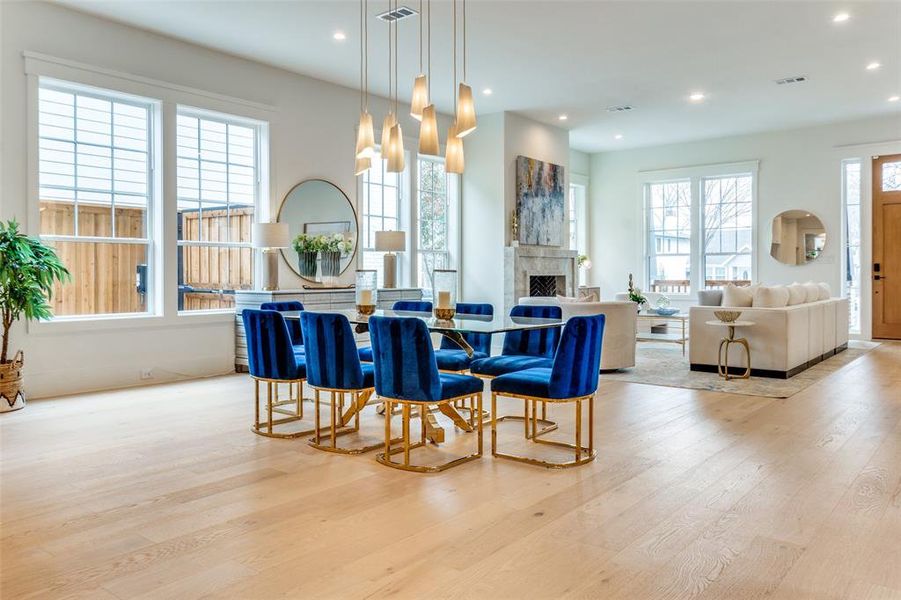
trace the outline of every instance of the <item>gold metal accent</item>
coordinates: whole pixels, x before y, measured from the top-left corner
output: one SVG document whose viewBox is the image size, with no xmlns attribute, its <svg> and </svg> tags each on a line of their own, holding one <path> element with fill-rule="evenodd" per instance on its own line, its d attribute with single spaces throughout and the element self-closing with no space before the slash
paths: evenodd
<svg viewBox="0 0 901 600">
<path fill-rule="evenodd" d="M 445 321 L 449 321 L 453 319 L 456 313 L 455 308 L 438 308 L 434 308 L 434 313 L 435 317 L 439 320 Z"/>
<path fill-rule="evenodd" d="M 336 439 L 340 436 L 359 432 L 361 412 L 368 402 L 374 392 L 374 388 L 366 388 L 358 390 L 347 390 L 310 386 L 314 391 L 314 398 L 316 425 L 313 438 L 308 441 L 309 445 L 317 449 L 336 453 L 356 455 L 373 450 L 381 446 L 381 441 L 369 445 L 354 447 L 339 446 Z M 329 392 L 330 423 L 325 427 L 320 427 L 320 397 L 322 392 Z M 347 412 L 343 412 L 344 397 L 350 395 L 350 406 Z M 353 425 L 347 425 L 352 418 L 354 421 Z M 326 431 L 325 442 L 322 433 Z"/>
<path fill-rule="evenodd" d="M 359 315 L 368 316 L 374 314 L 376 309 L 376 305 L 365 305 L 357 304 L 356 309 Z"/>
<path fill-rule="evenodd" d="M 461 332 L 454 330 L 449 331 L 440 331 L 441 335 L 447 338 L 455 343 L 466 352 L 467 356 L 471 358 L 473 356 L 474 350 L 466 340 L 464 336 Z M 453 311 L 455 309 L 435 309 L 437 315 L 437 310 L 449 310 Z M 464 372 L 462 371 L 454 371 L 457 372 Z"/>
<path fill-rule="evenodd" d="M 737 379 L 748 379 L 751 375 L 751 363 L 749 343 L 746 338 L 735 338 L 735 326 L 729 324 L 728 329 L 728 337 L 722 339 L 718 349 L 718 375 L 726 380 Z M 737 344 L 745 348 L 747 360 L 747 366 L 745 372 L 740 375 L 729 375 L 728 368 L 729 346 L 732 344 Z"/>
<path fill-rule="evenodd" d="M 542 424 L 542 428 L 537 433 L 539 436 L 558 429 L 558 424 L 551 420 L 547 419 L 547 401 L 541 400 L 541 418 L 537 419 L 537 423 Z M 524 416 L 514 415 L 503 415 L 496 418 L 497 423 L 509 420 L 514 421 L 523 421 L 528 424 L 529 418 L 528 406 L 525 406 Z M 475 376 L 481 379 L 490 381 L 495 378 L 493 376 L 476 374 Z M 528 425 L 525 428 L 525 438 L 530 440 L 531 436 Z M 483 418 L 487 419 L 492 416 L 487 411 L 483 414 Z"/>
<path fill-rule="evenodd" d="M 304 379 L 292 380 L 281 380 L 253 377 L 255 385 L 254 422 L 252 429 L 255 433 L 266 437 L 281 438 L 295 438 L 314 433 L 314 430 L 287 433 L 275 432 L 273 428 L 278 425 L 303 420 L 302 390 Z M 267 392 L 266 423 L 260 423 L 260 382 L 266 383 Z M 281 400 L 278 396 L 278 387 L 280 383 L 289 383 L 289 395 L 292 395 L 291 384 L 296 384 L 296 397 Z M 289 411 L 282 407 L 291 404 L 295 405 L 295 411 Z M 288 416 L 276 419 L 272 417 L 274 413 L 284 414 Z"/>
<path fill-rule="evenodd" d="M 482 393 L 451 398 L 434 403 L 429 403 L 388 398 L 383 398 L 386 405 L 386 415 L 392 414 L 392 405 L 396 403 L 401 405 L 402 411 L 403 446 L 399 448 L 392 448 L 391 427 L 391 420 L 387 415 L 385 421 L 385 431 L 384 452 L 377 454 L 375 459 L 381 464 L 401 470 L 415 472 L 440 472 L 467 462 L 481 458 L 483 453 L 483 432 L 482 421 L 478 420 L 475 426 L 477 433 L 477 452 L 437 465 L 420 465 L 412 464 L 410 460 L 411 450 L 425 446 L 426 433 L 425 429 L 429 413 L 427 407 L 430 404 L 438 405 L 440 411 L 443 405 L 448 405 L 460 399 L 470 398 L 477 402 L 478 410 L 482 409 Z M 421 422 L 420 441 L 412 444 L 410 437 L 410 418 L 412 405 L 420 406 L 419 417 Z M 403 462 L 396 462 L 390 457 L 403 453 Z"/>
<path fill-rule="evenodd" d="M 491 447 L 493 456 L 550 468 L 567 468 L 582 465 L 592 461 L 596 458 L 597 453 L 593 445 L 594 440 L 593 431 L 593 395 L 561 399 L 552 399 L 528 396 L 511 396 L 502 393 L 492 392 L 491 405 Z M 534 443 L 550 445 L 574 450 L 574 460 L 562 462 L 548 461 L 531 457 L 501 453 L 497 451 L 497 413 L 496 402 L 498 396 L 517 397 L 523 400 L 526 405 L 525 412 L 526 416 L 525 427 L 527 438 Z M 551 440 L 542 439 L 542 434 L 537 427 L 537 413 L 536 406 L 537 402 L 565 403 L 570 402 L 575 403 L 576 414 L 575 419 L 575 444 Z M 582 446 L 582 404 L 585 400 L 588 405 L 588 447 Z M 529 412 L 528 404 L 532 403 L 531 419 L 528 418 Z M 531 427 L 531 436 L 528 435 Z"/>
</svg>

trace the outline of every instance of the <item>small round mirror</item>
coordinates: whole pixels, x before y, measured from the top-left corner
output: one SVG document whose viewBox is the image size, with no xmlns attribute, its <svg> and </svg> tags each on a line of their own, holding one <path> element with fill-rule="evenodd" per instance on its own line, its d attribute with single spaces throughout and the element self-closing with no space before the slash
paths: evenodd
<svg viewBox="0 0 901 600">
<path fill-rule="evenodd" d="M 350 250 L 341 250 L 338 274 L 343 273 L 352 263 L 357 247 L 358 230 L 356 213 L 347 195 L 339 188 L 330 182 L 319 179 L 310 179 L 295 185 L 284 198 L 278 213 L 277 222 L 288 224 L 292 243 L 299 235 L 335 237 L 337 233 L 350 243 Z M 317 281 L 315 265 L 311 268 L 305 264 L 294 248 L 286 248 L 281 250 L 282 255 L 293 271 L 302 278 L 311 281 Z"/>
<path fill-rule="evenodd" d="M 772 240 L 770 253 L 773 258 L 786 265 L 802 265 L 813 261 L 822 253 L 826 242 L 826 232 L 824 224 L 815 214 L 802 210 L 783 211 L 772 220 Z"/>
</svg>

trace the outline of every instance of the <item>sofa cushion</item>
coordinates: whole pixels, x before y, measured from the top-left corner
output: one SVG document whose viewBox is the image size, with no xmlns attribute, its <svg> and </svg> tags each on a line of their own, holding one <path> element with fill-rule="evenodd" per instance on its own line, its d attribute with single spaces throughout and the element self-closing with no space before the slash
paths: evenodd
<svg viewBox="0 0 901 600">
<path fill-rule="evenodd" d="M 562 304 L 573 303 L 579 303 L 598 302 L 597 295 L 593 292 L 580 297 L 572 297 L 560 295 L 556 295 L 556 301 Z"/>
<path fill-rule="evenodd" d="M 748 287 L 739 287 L 732 284 L 727 284 L 724 288 L 721 306 L 728 307 L 751 307 L 753 302 L 753 289 Z"/>
<path fill-rule="evenodd" d="M 788 305 L 791 306 L 802 304 L 806 302 L 807 292 L 804 286 L 798 283 L 794 283 L 786 287 L 789 292 L 789 301 Z"/>
<path fill-rule="evenodd" d="M 761 286 L 756 287 L 753 299 L 752 306 L 763 308 L 781 308 L 787 306 L 789 301 L 789 291 L 783 286 Z"/>
<path fill-rule="evenodd" d="M 825 282 L 821 282 L 817 284 L 819 291 L 818 300 L 822 301 L 823 300 L 829 300 L 831 297 L 831 290 L 829 285 Z"/>
<path fill-rule="evenodd" d="M 806 303 L 815 302 L 819 299 L 820 290 L 819 287 L 816 283 L 811 282 L 807 282 L 802 285 L 806 291 Z"/>
<path fill-rule="evenodd" d="M 721 306 L 723 297 L 723 290 L 698 290 L 698 301 L 700 306 Z"/>
</svg>

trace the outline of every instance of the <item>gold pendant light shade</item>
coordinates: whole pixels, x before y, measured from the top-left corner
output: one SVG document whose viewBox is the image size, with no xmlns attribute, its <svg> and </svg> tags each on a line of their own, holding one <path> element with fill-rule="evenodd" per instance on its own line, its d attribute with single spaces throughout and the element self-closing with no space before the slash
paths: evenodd
<svg viewBox="0 0 901 600">
<path fill-rule="evenodd" d="M 384 117 L 381 134 L 381 150 L 382 158 L 387 158 L 387 150 L 389 146 L 391 129 L 397 122 L 394 114 L 390 112 Z"/>
<path fill-rule="evenodd" d="M 421 121 L 423 118 L 423 111 L 429 103 L 428 93 L 427 78 L 425 74 L 419 74 L 415 79 L 413 89 L 411 104 L 411 116 L 416 119 Z"/>
<path fill-rule="evenodd" d="M 364 158 L 370 158 L 374 156 L 375 152 L 375 146 L 372 117 L 365 109 L 361 114 L 357 133 L 356 152 L 355 156 L 359 159 Z"/>
<path fill-rule="evenodd" d="M 439 156 L 439 139 L 437 125 L 437 120 L 434 105 L 430 104 L 423 109 L 422 123 L 420 127 L 419 148 L 419 153 L 425 155 Z"/>
<path fill-rule="evenodd" d="M 357 158 L 356 157 L 355 162 L 354 172 L 355 176 L 359 176 L 367 171 L 371 168 L 371 158 L 367 157 Z"/>
<path fill-rule="evenodd" d="M 461 138 L 467 135 L 476 129 L 476 117 L 471 87 L 464 83 L 460 83 L 458 90 L 456 126 L 457 124 L 457 137 Z"/>
<path fill-rule="evenodd" d="M 464 163 L 463 140 L 457 135 L 457 125 L 456 122 L 449 127 L 446 146 L 445 169 L 447 173 L 463 174 L 464 169 Z"/>
<path fill-rule="evenodd" d="M 400 124 L 396 124 L 390 129 L 389 141 L 386 154 L 387 163 L 385 171 L 397 173 L 404 172 L 405 163 L 402 130 Z"/>
</svg>

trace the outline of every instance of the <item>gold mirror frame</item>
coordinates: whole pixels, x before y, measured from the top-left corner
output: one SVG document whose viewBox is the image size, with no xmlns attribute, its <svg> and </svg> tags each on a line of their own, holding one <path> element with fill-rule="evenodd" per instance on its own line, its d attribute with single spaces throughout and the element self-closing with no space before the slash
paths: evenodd
<svg viewBox="0 0 901 600">
<path fill-rule="evenodd" d="M 341 270 L 339 277 L 345 273 L 355 262 L 360 239 L 360 225 L 356 209 L 346 193 L 337 185 L 333 182 L 323 178 L 308 178 L 292 186 L 282 199 L 276 217 L 277 222 L 281 223 L 282 213 L 288 198 L 295 190 L 306 183 L 315 182 L 320 182 L 325 183 L 331 186 L 341 194 L 349 206 L 353 216 L 353 221 L 356 228 L 356 233 L 353 250 L 346 265 Z M 310 279 L 300 274 L 296 265 L 286 253 L 291 252 L 296 258 L 296 253 L 292 247 L 280 249 L 279 253 L 284 261 L 286 262 L 293 273 L 303 280 L 313 283 L 321 283 L 314 279 Z"/>
</svg>

